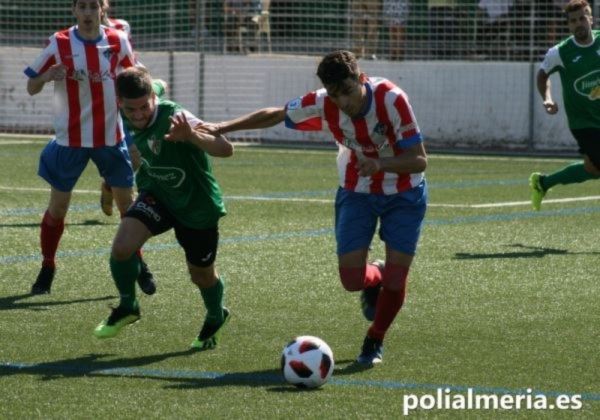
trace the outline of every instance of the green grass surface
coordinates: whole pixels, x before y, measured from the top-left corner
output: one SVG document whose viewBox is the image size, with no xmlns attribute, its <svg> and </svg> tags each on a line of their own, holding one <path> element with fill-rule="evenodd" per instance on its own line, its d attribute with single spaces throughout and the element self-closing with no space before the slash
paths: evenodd
<svg viewBox="0 0 600 420">
<path fill-rule="evenodd" d="M 119 219 L 103 216 L 97 204 L 99 180 L 95 167 L 91 164 L 77 185 L 59 252 L 57 273 L 51 295 L 27 295 L 39 269 L 39 223 L 48 200 L 47 185 L 36 175 L 38 158 L 43 142 L 0 140 L 0 387 L 2 394 L 0 418 L 394 418 L 402 416 L 403 396 L 431 394 L 448 385 L 455 396 L 472 387 L 477 394 L 523 392 L 528 388 L 547 393 L 551 404 L 556 394 L 582 394 L 582 410 L 418 410 L 414 417 L 473 418 L 489 417 L 546 418 L 600 418 L 600 287 L 599 246 L 600 204 L 598 199 L 581 200 L 598 194 L 600 182 L 556 187 L 547 199 L 576 198 L 570 201 L 544 203 L 541 212 L 530 211 L 527 177 L 534 170 L 551 171 L 566 164 L 569 160 L 431 155 L 427 172 L 431 204 L 410 279 L 407 303 L 387 335 L 383 365 L 361 371 L 353 365 L 368 325 L 359 312 L 358 295 L 345 292 L 338 281 L 333 230 L 333 198 L 336 186 L 335 152 L 290 150 L 238 147 L 233 158 L 213 162 L 226 198 L 229 213 L 222 221 L 217 265 L 226 282 L 226 303 L 233 313 L 217 350 L 195 353 L 187 350 L 205 316 L 199 294 L 189 280 L 183 255 L 171 232 L 150 240 L 145 249 L 146 260 L 157 277 L 158 291 L 153 297 L 140 296 L 142 319 L 116 338 L 102 341 L 94 338 L 91 331 L 117 301 L 108 266 L 108 253 Z M 304 392 L 283 384 L 277 370 L 281 349 L 294 335 L 318 335 L 332 347 L 337 364 L 332 381 L 320 390 Z M 371 256 L 383 257 L 383 246 L 376 238 Z"/>
</svg>

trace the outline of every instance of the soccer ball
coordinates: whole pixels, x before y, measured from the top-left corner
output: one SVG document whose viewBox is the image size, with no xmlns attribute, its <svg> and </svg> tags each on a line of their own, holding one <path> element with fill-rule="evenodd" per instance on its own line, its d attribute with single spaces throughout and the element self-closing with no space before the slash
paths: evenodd
<svg viewBox="0 0 600 420">
<path fill-rule="evenodd" d="M 326 383 L 330 378 L 334 369 L 334 360 L 332 351 L 328 345 L 322 339 L 312 336 L 300 336 L 293 339 L 283 350 L 281 358 L 281 370 L 286 381 L 289 383 L 302 388 L 316 388 Z"/>
</svg>

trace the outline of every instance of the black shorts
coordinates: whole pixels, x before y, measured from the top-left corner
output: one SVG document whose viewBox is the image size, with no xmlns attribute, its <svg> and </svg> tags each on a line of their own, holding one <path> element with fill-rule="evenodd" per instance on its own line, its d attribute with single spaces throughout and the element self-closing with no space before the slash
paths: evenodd
<svg viewBox="0 0 600 420">
<path fill-rule="evenodd" d="M 218 226 L 206 229 L 196 229 L 185 226 L 178 221 L 163 204 L 150 193 L 141 191 L 133 204 L 127 211 L 124 216 L 134 218 L 142 222 L 150 231 L 155 236 L 163 233 L 173 228 L 178 242 L 184 250 L 188 262 L 194 266 L 207 267 L 213 264 L 215 260 L 217 252 L 219 234 L 218 233 Z"/>
<path fill-rule="evenodd" d="M 571 131 L 579 146 L 579 152 L 584 155 L 587 155 L 596 168 L 600 170 L 600 128 L 584 128 L 580 129 L 572 129 Z"/>
</svg>

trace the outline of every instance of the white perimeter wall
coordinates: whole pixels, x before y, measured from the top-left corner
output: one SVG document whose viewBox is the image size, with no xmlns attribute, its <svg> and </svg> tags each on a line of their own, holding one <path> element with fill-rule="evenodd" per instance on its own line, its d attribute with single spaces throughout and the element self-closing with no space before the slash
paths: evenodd
<svg viewBox="0 0 600 420">
<path fill-rule="evenodd" d="M 566 126 L 566 119 L 562 110 L 555 116 L 546 115 L 536 91 L 532 91 L 531 79 L 538 67 L 525 63 L 432 62 L 405 62 L 361 61 L 361 68 L 370 75 L 387 77 L 407 92 L 426 140 L 430 145 L 441 148 L 504 149 L 526 149 L 531 135 L 536 150 L 575 150 L 576 146 Z M 199 54 L 193 53 L 176 53 L 171 56 L 167 53 L 139 52 L 139 58 L 155 76 L 171 82 L 170 97 L 208 121 L 219 121 L 235 117 L 262 107 L 283 105 L 290 100 L 320 86 L 315 74 L 318 57 L 272 56 L 204 56 L 204 91 L 200 90 Z M 51 126 L 52 89 L 49 85 L 41 94 L 31 97 L 25 91 L 26 78 L 21 71 L 39 54 L 39 49 L 12 48 L 0 48 L 0 127 L 46 128 Z M 279 139 L 325 140 L 329 138 L 321 133 L 300 133 L 278 126 L 270 129 L 241 134 L 255 138 Z M 560 83 L 557 77 L 552 76 L 554 96 L 561 104 Z M 174 68 L 174 75 L 169 75 L 169 68 Z M 203 100 L 203 108 L 197 105 Z"/>
</svg>

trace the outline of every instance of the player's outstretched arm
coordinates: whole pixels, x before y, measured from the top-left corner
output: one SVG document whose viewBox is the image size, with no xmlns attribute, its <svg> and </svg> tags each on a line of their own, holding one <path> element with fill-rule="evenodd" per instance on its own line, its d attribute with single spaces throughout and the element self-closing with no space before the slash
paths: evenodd
<svg viewBox="0 0 600 420">
<path fill-rule="evenodd" d="M 233 145 L 223 136 L 219 134 L 215 135 L 197 130 L 191 126 L 185 115 L 182 113 L 171 117 L 171 121 L 172 125 L 168 133 L 165 137 L 165 141 L 178 142 L 184 142 L 192 144 L 212 156 L 219 157 L 230 157 L 233 153 Z"/>
<path fill-rule="evenodd" d="M 218 123 L 205 123 L 196 128 L 200 130 L 214 135 L 219 134 L 224 134 L 229 132 L 255 129 L 268 128 L 276 125 L 284 121 L 286 113 L 285 112 L 285 108 L 269 107 L 271 108 L 264 108 L 243 116 L 239 117 L 235 119 Z"/>
</svg>

